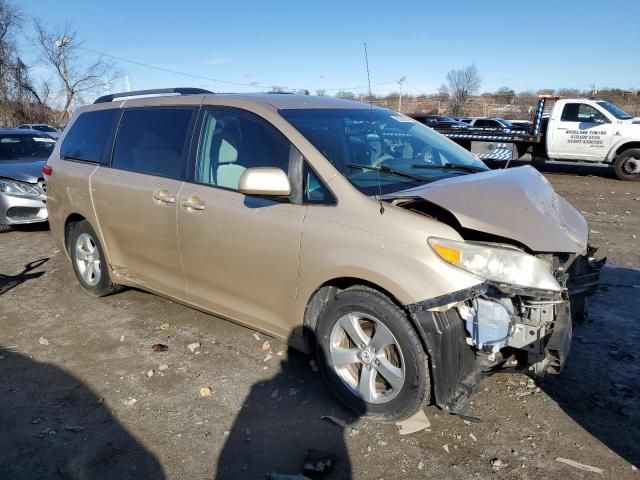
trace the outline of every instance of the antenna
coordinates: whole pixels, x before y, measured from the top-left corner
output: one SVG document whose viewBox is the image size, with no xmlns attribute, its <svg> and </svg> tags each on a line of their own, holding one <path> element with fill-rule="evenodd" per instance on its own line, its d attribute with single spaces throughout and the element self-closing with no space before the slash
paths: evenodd
<svg viewBox="0 0 640 480">
<path fill-rule="evenodd" d="M 372 95 L 371 86 L 370 75 L 368 58 L 367 45 L 365 41 L 364 46 L 365 61 L 366 67 L 368 85 L 368 89 L 369 103 L 373 102 L 372 101 Z"/>
<path fill-rule="evenodd" d="M 366 66 L 368 86 L 369 98 L 369 102 L 372 110 L 373 108 L 372 97 L 369 66 L 368 59 L 367 45 L 365 41 L 364 46 L 365 62 Z M 379 203 L 380 207 L 380 214 L 382 215 L 385 211 L 383 203 L 381 199 L 382 193 L 381 187 L 380 170 L 376 169 L 377 173 L 378 187 L 378 194 L 376 197 Z"/>
</svg>

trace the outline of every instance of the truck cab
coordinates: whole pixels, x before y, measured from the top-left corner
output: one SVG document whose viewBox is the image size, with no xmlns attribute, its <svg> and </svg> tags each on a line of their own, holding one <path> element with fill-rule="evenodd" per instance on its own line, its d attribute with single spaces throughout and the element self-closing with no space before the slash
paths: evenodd
<svg viewBox="0 0 640 480">
<path fill-rule="evenodd" d="M 561 99 L 556 102 L 549 117 L 546 130 L 546 149 L 548 157 L 555 160 L 574 160 L 604 163 L 615 162 L 616 174 L 621 178 L 627 180 L 640 180 L 640 119 L 634 118 L 613 104 L 603 100 L 573 99 Z"/>
</svg>

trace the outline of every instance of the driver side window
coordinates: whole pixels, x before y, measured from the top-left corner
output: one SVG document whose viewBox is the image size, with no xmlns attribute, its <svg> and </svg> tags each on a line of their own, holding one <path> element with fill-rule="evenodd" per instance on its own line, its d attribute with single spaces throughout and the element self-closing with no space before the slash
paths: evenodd
<svg viewBox="0 0 640 480">
<path fill-rule="evenodd" d="M 288 173 L 290 144 L 286 138 L 272 126 L 263 120 L 248 113 L 230 110 L 208 110 L 204 115 L 196 162 L 195 181 L 201 183 L 237 190 L 240 177 L 247 168 L 258 167 L 277 167 Z"/>
<path fill-rule="evenodd" d="M 564 106 L 560 121 L 569 122 L 579 122 L 577 123 L 600 121 L 604 118 L 601 112 L 589 105 L 582 103 L 569 103 Z"/>
</svg>

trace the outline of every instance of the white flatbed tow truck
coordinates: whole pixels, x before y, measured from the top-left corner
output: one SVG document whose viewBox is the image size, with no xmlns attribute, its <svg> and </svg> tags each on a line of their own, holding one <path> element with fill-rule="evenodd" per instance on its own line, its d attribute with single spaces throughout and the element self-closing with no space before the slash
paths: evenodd
<svg viewBox="0 0 640 480">
<path fill-rule="evenodd" d="M 474 128 L 450 130 L 438 128 L 438 132 L 446 136 L 484 160 L 499 160 L 507 162 L 511 160 L 541 159 L 597 163 L 614 165 L 617 177 L 622 180 L 640 181 L 640 118 L 634 118 L 615 105 L 606 101 L 580 98 L 574 99 L 562 99 L 552 96 L 540 96 L 536 110 L 531 131 L 495 131 Z M 546 103 L 551 100 L 555 100 L 549 115 L 544 115 Z"/>
</svg>

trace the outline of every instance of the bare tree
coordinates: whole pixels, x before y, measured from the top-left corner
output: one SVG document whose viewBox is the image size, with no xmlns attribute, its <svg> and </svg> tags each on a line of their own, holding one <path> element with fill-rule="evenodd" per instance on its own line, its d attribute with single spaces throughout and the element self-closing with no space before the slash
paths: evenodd
<svg viewBox="0 0 640 480">
<path fill-rule="evenodd" d="M 16 42 L 18 35 L 22 33 L 24 18 L 21 9 L 9 0 L 0 0 L 0 124 L 5 125 L 35 121 L 49 121 L 50 109 L 45 105 L 48 97 L 48 85 L 44 82 L 37 86 L 29 76 L 29 67 L 25 64 L 20 56 Z"/>
<path fill-rule="evenodd" d="M 344 90 L 340 90 L 336 92 L 334 96 L 337 98 L 345 99 L 350 100 L 355 100 L 356 96 L 353 92 Z"/>
<path fill-rule="evenodd" d="M 478 92 L 481 84 L 481 79 L 475 65 L 470 65 L 461 69 L 454 69 L 448 72 L 446 79 L 446 84 L 440 87 L 439 92 L 442 95 L 446 95 L 449 99 L 451 111 L 454 115 L 458 115 L 463 114 L 464 106 L 468 98 Z"/>
<path fill-rule="evenodd" d="M 89 92 L 95 92 L 102 87 L 108 86 L 121 75 L 113 61 L 102 56 L 91 62 L 83 62 L 79 55 L 79 51 L 82 47 L 82 43 L 78 40 L 77 34 L 70 23 L 53 29 L 49 28 L 38 19 L 33 22 L 36 33 L 36 41 L 42 61 L 50 67 L 59 81 L 64 103 L 58 122 L 61 123 L 70 118 L 73 106 L 83 100 L 83 95 Z"/>
<path fill-rule="evenodd" d="M 315 92 L 316 95 L 319 96 L 325 96 L 326 92 L 326 90 L 324 89 L 316 89 Z"/>
<path fill-rule="evenodd" d="M 503 103 L 513 104 L 516 96 L 516 92 L 512 89 L 508 87 L 505 86 L 500 88 L 492 95 L 497 98 L 496 102 Z"/>
</svg>

